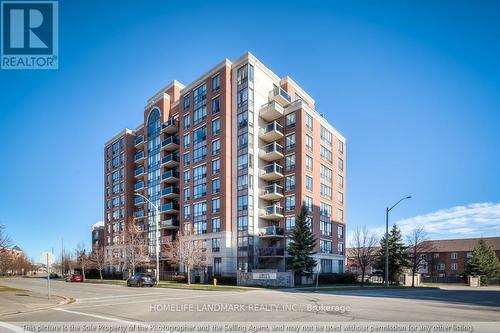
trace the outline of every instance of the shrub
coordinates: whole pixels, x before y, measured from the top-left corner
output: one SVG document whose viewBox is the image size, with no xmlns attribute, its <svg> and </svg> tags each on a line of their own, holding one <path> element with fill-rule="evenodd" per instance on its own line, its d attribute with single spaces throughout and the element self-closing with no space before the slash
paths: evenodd
<svg viewBox="0 0 500 333">
<path fill-rule="evenodd" d="M 344 273 L 321 273 L 319 274 L 318 283 L 321 284 L 353 284 L 357 282 L 357 275 L 351 272 L 346 272 Z"/>
</svg>

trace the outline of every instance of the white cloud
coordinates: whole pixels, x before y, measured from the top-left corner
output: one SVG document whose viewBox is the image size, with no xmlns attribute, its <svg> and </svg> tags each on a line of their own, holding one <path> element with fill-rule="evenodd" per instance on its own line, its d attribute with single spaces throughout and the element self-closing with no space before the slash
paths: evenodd
<svg viewBox="0 0 500 333">
<path fill-rule="evenodd" d="M 465 206 L 457 206 L 397 221 L 396 223 L 401 229 L 403 234 L 408 234 L 411 230 L 417 226 L 423 226 L 431 239 L 462 238 L 481 237 L 496 236 L 500 235 L 500 202 L 487 202 L 485 203 L 476 203 Z M 377 229 L 379 233 L 383 230 Z"/>
</svg>

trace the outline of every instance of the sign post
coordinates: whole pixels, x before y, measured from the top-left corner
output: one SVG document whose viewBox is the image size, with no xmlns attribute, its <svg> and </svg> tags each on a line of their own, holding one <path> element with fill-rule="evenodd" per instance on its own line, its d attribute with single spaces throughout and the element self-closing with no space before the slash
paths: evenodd
<svg viewBox="0 0 500 333">
<path fill-rule="evenodd" d="M 43 252 L 41 255 L 40 260 L 41 262 L 45 262 L 46 263 L 47 277 L 47 293 L 49 300 L 51 295 L 50 290 L 50 266 L 54 263 L 55 259 L 53 253 L 49 252 Z"/>
</svg>

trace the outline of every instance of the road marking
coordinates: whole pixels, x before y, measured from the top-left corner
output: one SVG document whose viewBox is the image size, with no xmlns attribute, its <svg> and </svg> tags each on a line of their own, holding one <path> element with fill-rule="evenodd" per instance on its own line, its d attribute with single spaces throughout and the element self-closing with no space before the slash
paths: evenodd
<svg viewBox="0 0 500 333">
<path fill-rule="evenodd" d="M 83 301 L 102 300 L 119 298 L 128 297 L 136 297 L 154 295 L 161 295 L 165 293 L 154 292 L 156 293 L 151 292 L 153 293 L 134 294 L 119 295 L 109 296 L 99 297 L 81 298 L 77 298 L 77 301 Z"/>
<path fill-rule="evenodd" d="M 9 332 L 23 333 L 26 331 L 23 328 L 10 324 L 4 322 L 0 322 L 0 327 L 6 328 L 10 330 Z"/>
<path fill-rule="evenodd" d="M 146 327 L 148 327 L 148 326 L 139 322 L 123 320 L 123 319 L 113 317 L 109 317 L 100 315 L 87 313 L 83 312 L 75 311 L 59 308 L 55 308 L 52 310 L 55 310 L 74 314 L 87 316 L 92 317 L 99 319 L 122 323 L 130 325 L 138 325 Z"/>
</svg>

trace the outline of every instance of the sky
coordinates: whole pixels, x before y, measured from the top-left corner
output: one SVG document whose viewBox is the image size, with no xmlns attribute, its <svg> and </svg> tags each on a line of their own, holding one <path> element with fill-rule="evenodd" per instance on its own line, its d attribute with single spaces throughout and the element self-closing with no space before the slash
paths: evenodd
<svg viewBox="0 0 500 333">
<path fill-rule="evenodd" d="M 391 211 L 390 220 L 405 230 L 422 223 L 434 239 L 500 235 L 500 1 L 300 1 L 64 1 L 59 4 L 59 70 L 0 70 L 0 175 L 0 224 L 5 224 L 12 240 L 36 260 L 44 250 L 59 251 L 62 236 L 68 249 L 83 241 L 90 247 L 90 225 L 103 218 L 103 144 L 125 127 L 134 128 L 142 121 L 142 111 L 147 99 L 173 79 L 188 84 L 225 58 L 234 60 L 249 50 L 280 77 L 289 75 L 315 99 L 317 108 L 347 139 L 347 228 L 351 231 L 362 225 L 379 232 L 384 225 L 386 208 L 408 194 L 414 196 Z"/>
</svg>

